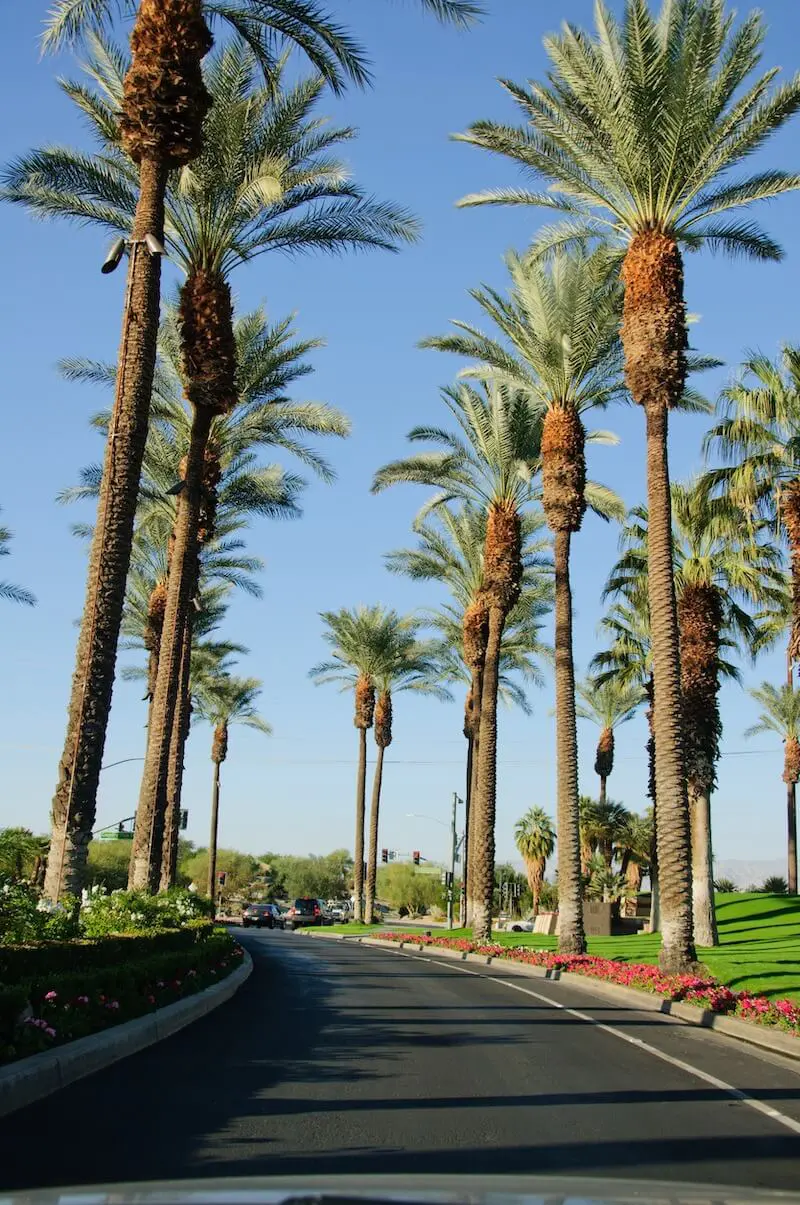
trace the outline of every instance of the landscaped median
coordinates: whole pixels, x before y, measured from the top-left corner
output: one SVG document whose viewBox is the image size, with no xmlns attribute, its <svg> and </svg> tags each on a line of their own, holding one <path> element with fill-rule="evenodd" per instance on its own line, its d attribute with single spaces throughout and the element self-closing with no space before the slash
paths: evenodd
<svg viewBox="0 0 800 1205">
<path fill-rule="evenodd" d="M 157 904 L 129 892 L 89 900 L 61 939 L 0 941 L 0 1065 L 0 1115 L 10 1112 L 165 1037 L 211 1010 L 233 994 L 251 971 L 250 959 L 227 931 L 200 914 L 203 903 L 183 900 L 178 894 Z M 103 931 L 118 924 L 128 925 L 129 932 Z"/>
</svg>

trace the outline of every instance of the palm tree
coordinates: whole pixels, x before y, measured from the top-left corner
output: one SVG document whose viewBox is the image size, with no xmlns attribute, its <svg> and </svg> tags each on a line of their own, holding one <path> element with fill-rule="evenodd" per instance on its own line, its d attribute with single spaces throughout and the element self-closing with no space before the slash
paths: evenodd
<svg viewBox="0 0 800 1205">
<path fill-rule="evenodd" d="M 463 872 L 467 924 L 471 923 L 474 894 L 472 879 L 475 827 L 472 804 L 480 723 L 480 702 L 485 644 L 476 639 L 472 618 L 482 601 L 486 513 L 467 503 L 454 512 L 450 507 L 439 507 L 426 521 L 414 524 L 419 546 L 386 554 L 387 568 L 420 581 L 433 581 L 446 586 L 453 601 L 423 612 L 439 638 L 436 656 L 440 660 L 443 680 L 467 687 L 463 731 L 467 741 L 465 814 L 467 836 Z M 520 598 L 503 629 L 498 682 L 499 700 L 529 710 L 525 695 L 512 676 L 517 674 L 526 681 L 542 684 L 536 658 L 550 657 L 551 651 L 541 644 L 540 633 L 543 618 L 552 604 L 552 578 L 549 558 L 544 555 L 545 545 L 541 538 L 542 516 L 538 511 L 528 511 L 522 515 L 521 528 L 523 569 Z"/>
<path fill-rule="evenodd" d="M 439 682 L 440 669 L 433 646 L 430 642 L 422 643 L 418 640 L 420 621 L 410 617 L 402 618 L 394 612 L 389 612 L 390 622 L 385 637 L 381 637 L 381 659 L 374 669 L 373 676 L 377 693 L 374 716 L 374 735 L 377 751 L 373 782 L 367 864 L 364 918 L 367 924 L 373 923 L 377 873 L 379 814 L 383 775 L 384 754 L 393 739 L 393 696 L 402 691 L 412 691 L 430 694 L 442 700 L 451 700 L 452 696 Z"/>
<path fill-rule="evenodd" d="M 798 895 L 797 855 L 796 785 L 800 776 L 800 691 L 796 691 L 790 682 L 778 688 L 764 681 L 759 688 L 749 691 L 752 696 L 763 709 L 758 722 L 746 731 L 745 736 L 749 737 L 763 732 L 775 732 L 784 743 L 784 763 L 783 780 L 786 785 L 787 797 L 788 864 L 787 881 L 789 894 Z"/>
<path fill-rule="evenodd" d="M 280 52 L 286 46 L 299 50 L 336 94 L 343 93 L 346 79 L 364 87 L 371 79 L 368 60 L 364 51 L 345 28 L 337 23 L 312 0 L 201 0 L 202 13 L 212 27 L 216 22 L 247 44 L 258 60 L 268 79 L 278 73 Z M 57 0 L 48 15 L 42 40 L 44 49 L 55 52 L 107 31 L 115 17 L 132 17 L 140 0 Z M 467 28 L 482 15 L 482 9 L 470 0 L 420 0 L 421 5 L 441 21 Z"/>
<path fill-rule="evenodd" d="M 262 690 L 262 682 L 255 678 L 240 678 L 227 673 L 213 673 L 207 677 L 201 678 L 195 685 L 199 716 L 214 727 L 211 757 L 214 766 L 213 779 L 207 893 L 211 899 L 215 899 L 216 865 L 220 787 L 220 769 L 228 754 L 229 729 L 232 724 L 241 724 L 271 736 L 272 728 L 256 711 L 256 702 Z"/>
<path fill-rule="evenodd" d="M 710 247 L 767 260 L 781 258 L 777 243 L 751 221 L 726 220 L 723 215 L 799 187 L 800 176 L 771 168 L 732 181 L 731 171 L 800 109 L 800 76 L 770 92 L 774 71 L 748 82 L 759 62 L 764 30 L 761 14 L 753 13 L 737 28 L 725 12 L 724 0 L 664 0 L 660 15 L 654 18 L 644 0 L 625 0 L 623 23 L 618 24 L 602 0 L 596 0 L 594 37 L 568 24 L 544 42 L 552 67 L 547 84 L 502 84 L 522 112 L 526 125 L 518 128 L 490 121 L 477 122 L 459 139 L 507 157 L 548 186 L 545 190 L 501 189 L 465 197 L 461 205 L 520 204 L 560 211 L 568 220 L 539 234 L 534 254 L 601 236 L 619 247 L 625 293 L 622 331 L 626 383 L 635 402 L 645 410 L 647 442 L 647 501 L 651 521 L 649 591 L 652 624 L 663 934 L 660 963 L 666 971 L 681 971 L 693 962 L 688 808 L 682 738 L 677 608 L 671 570 L 671 508 L 667 446 L 668 413 L 685 391 L 687 335 L 681 248 Z"/>
<path fill-rule="evenodd" d="M 614 858 L 615 850 L 628 823 L 630 814 L 622 804 L 612 800 L 598 802 L 586 796 L 582 796 L 580 803 L 580 840 L 582 852 L 582 870 L 585 877 L 592 856 L 596 854 L 602 858 L 607 868 L 610 869 Z"/>
<path fill-rule="evenodd" d="M 354 724 L 359 733 L 359 751 L 356 788 L 356 816 L 354 866 L 354 919 L 359 922 L 363 919 L 364 871 L 364 831 L 366 792 L 367 730 L 373 725 L 376 702 L 376 676 L 386 662 L 388 649 L 399 621 L 397 614 L 379 605 L 321 613 L 324 625 L 323 638 L 332 649 L 331 659 L 313 666 L 308 675 L 318 684 L 339 683 L 342 690 L 353 690 L 355 703 Z"/>
<path fill-rule="evenodd" d="M 502 342 L 488 337 L 476 328 L 460 322 L 456 334 L 425 340 L 425 345 L 479 361 L 462 375 L 493 376 L 501 384 L 521 392 L 535 410 L 543 413 L 541 456 L 544 514 L 554 537 L 556 726 L 558 791 L 559 949 L 567 954 L 584 952 L 578 833 L 578 770 L 570 570 L 570 551 L 572 536 L 579 531 L 587 505 L 584 412 L 593 407 L 602 407 L 623 393 L 621 348 L 619 343 L 620 287 L 609 274 L 609 258 L 603 249 L 590 254 L 580 249 L 570 253 L 557 253 L 549 265 L 539 262 L 525 263 L 512 255 L 507 258 L 512 286 L 508 300 L 490 288 L 473 291 L 472 295 L 500 332 Z M 604 513 L 623 518 L 624 508 L 608 494 Z"/>
<path fill-rule="evenodd" d="M 32 606 L 36 604 L 35 596 L 23 588 L 8 582 L 0 581 L 0 598 Z M 0 526 L 0 556 L 7 556 L 10 552 L 8 545 L 12 537 L 11 531 L 6 526 Z"/>
<path fill-rule="evenodd" d="M 792 593 L 788 615 L 779 615 L 775 636 L 788 627 L 787 674 L 791 683 L 793 664 L 800 659 L 800 457 L 798 451 L 800 436 L 800 349 L 787 345 L 782 348 L 780 360 L 774 363 L 762 355 L 753 355 L 744 364 L 738 378 L 722 392 L 718 405 L 720 420 L 707 434 L 704 441 L 706 451 L 716 448 L 724 461 L 723 467 L 710 470 L 705 479 L 709 490 L 727 496 L 755 517 L 769 522 L 786 541 L 790 555 Z"/>
<path fill-rule="evenodd" d="M 384 466 L 374 477 L 373 493 L 403 481 L 435 486 L 440 491 L 423 510 L 435 509 L 456 498 L 471 504 L 487 514 L 483 559 L 483 587 L 465 619 L 465 648 L 471 668 L 477 663 L 476 647 L 485 650 L 482 676 L 477 774 L 473 801 L 476 824 L 473 860 L 475 898 L 473 931 L 477 941 L 490 937 L 494 882 L 494 846 L 498 693 L 500 654 L 503 630 L 519 599 L 523 573 L 522 556 L 521 513 L 533 498 L 532 475 L 539 462 L 542 422 L 523 396 L 498 385 L 486 384 L 479 388 L 465 384 L 443 390 L 443 399 L 460 430 L 458 435 L 438 428 L 415 428 L 409 435 L 410 441 L 430 440 L 444 449 L 439 452 L 426 452 Z"/>
<path fill-rule="evenodd" d="M 631 813 L 617 839 L 617 851 L 620 857 L 620 875 L 625 878 L 628 886 L 629 898 L 634 904 L 634 911 L 628 915 L 635 915 L 635 901 L 641 888 L 643 873 L 649 869 L 651 876 L 651 893 L 653 888 L 651 859 L 655 840 L 652 808 L 645 816 Z"/>
<path fill-rule="evenodd" d="M 758 625 L 744 606 L 757 610 L 784 596 L 780 554 L 773 544 L 759 539 L 759 531 L 747 522 L 747 515 L 728 500 L 710 500 L 704 485 L 694 480 L 686 485 L 673 485 L 673 566 L 678 603 L 685 756 L 691 823 L 693 910 L 695 943 L 705 946 L 717 945 L 713 892 L 710 798 L 715 786 L 721 728 L 718 701 L 721 673 L 738 678 L 737 670 L 721 661 L 724 647 L 755 647 Z M 641 590 L 641 581 L 647 570 L 649 532 L 645 508 L 636 508 L 623 533 L 623 546 L 628 546 L 609 582 L 609 591 Z"/>
<path fill-rule="evenodd" d="M 601 683 L 589 677 L 577 686 L 577 695 L 581 701 L 576 708 L 577 718 L 590 720 L 600 728 L 594 768 L 600 779 L 599 803 L 605 803 L 607 780 L 613 769 L 614 760 L 615 728 L 631 720 L 645 699 L 644 689 L 637 683 L 629 683 L 617 677 L 611 677 Z"/>
<path fill-rule="evenodd" d="M 235 43 L 214 58 L 205 75 L 215 105 L 204 125 L 204 151 L 194 169 L 170 175 L 166 200 L 166 240 L 171 254 L 186 275 L 178 310 L 184 383 L 193 411 L 192 433 L 179 495 L 174 548 L 165 609 L 162 647 L 132 860 L 132 881 L 138 886 L 153 885 L 160 804 L 165 788 L 170 735 L 177 693 L 186 616 L 193 588 L 195 535 L 200 519 L 206 451 L 214 418 L 236 404 L 236 353 L 228 276 L 235 266 L 268 250 L 335 250 L 356 246 L 396 247 L 398 240 L 415 238 L 415 224 L 402 210 L 367 199 L 326 152 L 354 131 L 325 127 L 311 114 L 324 85 L 321 78 L 301 82 L 285 92 L 257 83 L 255 58 Z M 100 162 L 77 152 L 56 148 L 26 156 L 9 172 L 6 193 L 36 211 L 57 212 L 125 231 L 136 197 L 134 168 L 121 146 L 115 104 L 123 89 L 124 58 L 101 44 L 89 68 L 96 90 L 64 83 L 65 90 L 87 114 L 104 151 Z"/>
<path fill-rule="evenodd" d="M 552 820 L 544 810 L 538 807 L 532 807 L 516 823 L 514 833 L 515 843 L 525 863 L 528 882 L 532 897 L 532 908 L 534 917 L 538 912 L 539 898 L 546 868 L 546 861 L 552 854 L 555 847 L 556 835 Z"/>
</svg>

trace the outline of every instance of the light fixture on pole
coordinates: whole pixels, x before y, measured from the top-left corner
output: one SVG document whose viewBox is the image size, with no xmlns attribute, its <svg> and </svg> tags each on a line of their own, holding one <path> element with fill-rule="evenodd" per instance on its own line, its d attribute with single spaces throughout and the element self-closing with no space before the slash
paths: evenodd
<svg viewBox="0 0 800 1205">
<path fill-rule="evenodd" d="M 101 267 L 101 273 L 106 274 L 113 273 L 119 265 L 125 252 L 127 245 L 125 238 L 120 237 L 112 244 Z"/>
</svg>

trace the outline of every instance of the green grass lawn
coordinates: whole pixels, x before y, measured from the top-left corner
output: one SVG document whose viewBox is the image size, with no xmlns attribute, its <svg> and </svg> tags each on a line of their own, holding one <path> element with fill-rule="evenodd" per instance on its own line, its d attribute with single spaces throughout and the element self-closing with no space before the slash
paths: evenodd
<svg viewBox="0 0 800 1205">
<path fill-rule="evenodd" d="M 784 998 L 800 999 L 800 898 L 758 893 L 735 893 L 716 895 L 716 907 L 720 941 L 718 946 L 698 951 L 698 957 L 718 980 L 737 991 L 745 990 L 775 999 Z M 632 936 L 588 939 L 589 953 L 617 960 L 656 964 L 660 945 L 660 935 L 641 934 Z M 539 934 L 497 933 L 493 940 L 504 945 L 530 945 L 537 949 L 556 949 L 556 938 Z M 353 936 L 381 932 L 383 927 L 349 924 L 335 926 L 328 932 L 339 932 Z M 466 928 L 450 931 L 431 929 L 447 936 L 470 937 L 472 932 Z M 425 928 L 418 923 L 409 926 L 409 930 Z"/>
</svg>

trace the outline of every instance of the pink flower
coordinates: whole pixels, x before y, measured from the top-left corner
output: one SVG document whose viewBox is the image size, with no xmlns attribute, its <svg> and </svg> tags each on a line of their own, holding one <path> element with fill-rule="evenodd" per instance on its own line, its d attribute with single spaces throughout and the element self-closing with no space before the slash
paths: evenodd
<svg viewBox="0 0 800 1205">
<path fill-rule="evenodd" d="M 44 1031 L 48 1037 L 52 1039 L 56 1037 L 56 1031 L 54 1028 L 47 1026 Z"/>
<path fill-rule="evenodd" d="M 49 990 L 44 997 L 44 1001 L 52 1001 L 57 999 L 57 993 L 53 990 Z"/>
<path fill-rule="evenodd" d="M 153 995 L 149 995 L 151 996 L 148 996 L 148 1001 L 151 1005 L 156 1003 L 155 997 Z"/>
<path fill-rule="evenodd" d="M 83 1005 L 87 1005 L 89 1002 L 89 997 L 84 995 L 85 996 L 80 996 L 76 998 L 76 1003 Z"/>
</svg>

